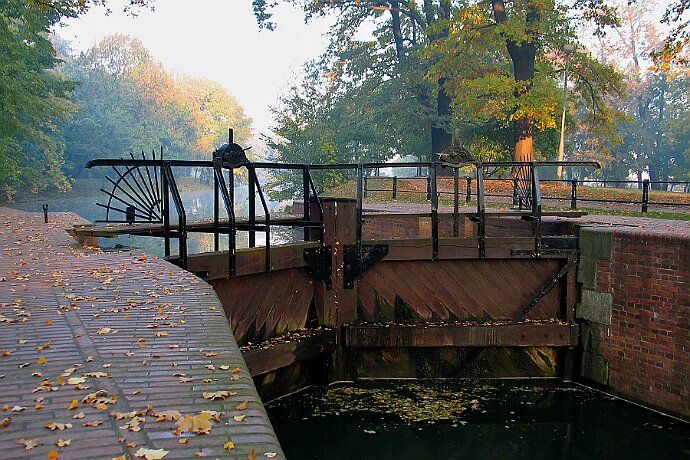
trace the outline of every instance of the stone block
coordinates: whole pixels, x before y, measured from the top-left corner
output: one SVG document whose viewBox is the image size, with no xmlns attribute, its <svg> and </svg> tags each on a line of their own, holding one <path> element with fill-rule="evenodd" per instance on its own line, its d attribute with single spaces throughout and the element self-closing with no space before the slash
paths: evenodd
<svg viewBox="0 0 690 460">
<path fill-rule="evenodd" d="M 600 227 L 585 227 L 580 229 L 579 234 L 579 247 L 582 256 L 588 256 L 597 259 L 603 259 L 610 260 L 612 256 L 613 236 L 613 229 Z"/>
<path fill-rule="evenodd" d="M 581 302 L 576 305 L 576 316 L 577 318 L 605 325 L 611 325 L 611 319 L 612 295 L 608 293 L 600 293 L 590 289 L 582 289 L 581 296 Z"/>
<path fill-rule="evenodd" d="M 596 259 L 590 256 L 581 255 L 577 269 L 577 281 L 582 284 L 583 289 L 587 289 L 596 290 L 597 283 L 596 270 Z"/>
<path fill-rule="evenodd" d="M 585 378 L 602 385 L 608 386 L 609 382 L 609 368 L 607 360 L 602 356 L 598 354 L 584 351 L 582 355 L 582 376 Z"/>
</svg>

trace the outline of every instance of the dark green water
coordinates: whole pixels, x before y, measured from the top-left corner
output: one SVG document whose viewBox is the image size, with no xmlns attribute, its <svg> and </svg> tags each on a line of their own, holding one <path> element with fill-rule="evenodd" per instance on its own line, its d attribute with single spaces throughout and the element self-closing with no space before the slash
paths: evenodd
<svg viewBox="0 0 690 460">
<path fill-rule="evenodd" d="M 442 459 L 690 459 L 690 425 L 585 388 L 553 381 L 485 381 L 421 382 L 417 381 L 365 382 L 305 391 L 266 405 L 269 416 L 288 459 L 360 460 L 387 459 L 433 460 Z"/>
</svg>

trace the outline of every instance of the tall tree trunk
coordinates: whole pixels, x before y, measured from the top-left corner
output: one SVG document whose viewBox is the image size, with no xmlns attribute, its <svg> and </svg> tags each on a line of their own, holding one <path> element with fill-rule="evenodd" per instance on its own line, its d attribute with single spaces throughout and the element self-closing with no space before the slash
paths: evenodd
<svg viewBox="0 0 690 460">
<path fill-rule="evenodd" d="M 452 111 L 451 108 L 451 99 L 445 88 L 446 77 L 440 77 L 438 81 L 437 112 L 438 122 L 431 125 L 431 161 L 436 160 L 436 155 L 450 146 L 452 141 L 452 135 L 448 125 Z M 438 40 L 443 39 L 448 37 L 449 33 L 448 21 L 450 20 L 451 10 L 450 0 L 440 0 L 436 21 L 445 21 L 446 23 L 440 32 L 430 37 L 431 42 Z M 425 9 L 428 21 L 431 17 L 430 13 L 431 11 L 429 0 L 425 0 Z M 452 175 L 452 170 L 448 169 L 444 169 L 438 173 Z"/>
<path fill-rule="evenodd" d="M 536 46 L 533 27 L 541 19 L 534 3 L 530 3 L 527 8 L 526 21 L 526 35 L 532 39 L 519 42 L 506 38 L 506 45 L 513 64 L 514 78 L 520 84 L 514 94 L 517 99 L 525 95 L 531 90 L 535 71 Z M 532 161 L 534 157 L 533 134 L 533 123 L 528 117 L 520 117 L 514 121 L 514 161 Z M 492 0 L 492 7 L 496 23 L 500 24 L 508 21 L 504 0 Z"/>
<path fill-rule="evenodd" d="M 403 58 L 404 47 L 403 49 L 403 38 L 401 29 L 400 12 L 400 3 L 396 0 L 390 2 L 391 9 L 390 10 L 394 40 L 396 52 L 397 59 L 400 64 Z"/>
</svg>

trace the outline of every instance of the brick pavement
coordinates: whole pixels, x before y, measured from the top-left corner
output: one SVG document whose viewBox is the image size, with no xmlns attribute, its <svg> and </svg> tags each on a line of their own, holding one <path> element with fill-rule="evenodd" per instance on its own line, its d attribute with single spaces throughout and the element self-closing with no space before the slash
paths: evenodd
<svg viewBox="0 0 690 460">
<path fill-rule="evenodd" d="M 160 259 L 137 252 L 103 253 L 95 248 L 82 248 L 63 230 L 79 220 L 74 214 L 52 213 L 50 224 L 44 224 L 42 215 L 0 208 L 0 407 L 0 449 L 2 458 L 49 458 L 57 453 L 60 459 L 143 458 L 141 448 L 167 450 L 166 459 L 199 457 L 249 459 L 253 449 L 258 459 L 284 457 L 216 295 L 206 283 Z M 204 393 L 229 392 L 217 394 L 218 400 L 205 399 Z M 210 422 L 212 426 L 207 435 L 194 433 L 208 428 Z M 199 417 L 202 411 L 217 411 Z"/>
</svg>

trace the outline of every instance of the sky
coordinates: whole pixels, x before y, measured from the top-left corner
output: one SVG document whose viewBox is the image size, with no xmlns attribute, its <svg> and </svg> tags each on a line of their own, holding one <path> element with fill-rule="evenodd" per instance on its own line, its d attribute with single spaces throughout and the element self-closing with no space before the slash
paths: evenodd
<svg viewBox="0 0 690 460">
<path fill-rule="evenodd" d="M 303 12 L 289 6 L 281 6 L 275 10 L 274 21 L 277 25 L 276 31 L 259 30 L 251 6 L 251 0 L 156 0 L 154 11 L 143 11 L 135 18 L 120 12 L 120 0 L 109 2 L 113 11 L 107 16 L 103 8 L 95 8 L 78 18 L 65 21 L 65 26 L 56 28 L 56 33 L 69 41 L 75 51 L 83 51 L 93 46 L 106 36 L 119 33 L 138 38 L 157 60 L 170 70 L 219 82 L 240 102 L 251 119 L 256 133 L 267 133 L 273 121 L 269 107 L 277 105 L 280 94 L 299 78 L 302 63 L 320 56 L 327 43 L 325 36 L 330 24 L 329 19 L 320 19 L 305 25 Z"/>
</svg>

